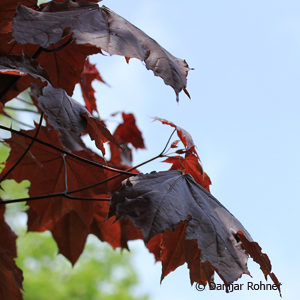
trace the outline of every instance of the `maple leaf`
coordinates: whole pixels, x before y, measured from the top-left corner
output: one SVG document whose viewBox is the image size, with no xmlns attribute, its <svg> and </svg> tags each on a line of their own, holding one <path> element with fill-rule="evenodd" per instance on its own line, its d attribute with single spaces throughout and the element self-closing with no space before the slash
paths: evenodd
<svg viewBox="0 0 300 300">
<path fill-rule="evenodd" d="M 106 212 L 105 219 L 108 211 L 108 205 L 84 199 L 88 197 L 92 200 L 100 193 L 105 193 L 107 198 L 107 193 L 114 191 L 125 177 L 120 176 L 114 180 L 86 190 L 75 192 L 76 200 L 67 198 L 63 195 L 67 187 L 68 191 L 79 190 L 83 187 L 92 186 L 112 176 L 112 172 L 84 162 L 69 156 L 64 158 L 62 154 L 52 147 L 63 148 L 56 131 L 48 127 L 41 127 L 38 136 L 39 140 L 54 146 L 50 147 L 36 140 L 18 165 L 6 178 L 14 178 L 17 182 L 27 178 L 31 183 L 29 193 L 31 197 L 43 195 L 49 195 L 46 200 L 28 201 L 28 231 L 40 231 L 51 230 L 60 250 L 74 265 L 83 249 L 87 237 L 91 230 L 90 226 L 93 224 L 93 232 L 105 232 L 101 239 L 107 239 L 115 247 L 127 247 L 125 236 L 139 238 L 140 234 L 136 233 L 136 229 L 125 224 L 116 224 L 112 232 L 116 232 L 115 236 L 108 237 L 109 226 L 101 224 L 105 221 L 99 218 L 99 211 Z M 14 133 L 10 139 L 4 140 L 11 148 L 11 153 L 5 165 L 4 174 L 12 167 L 17 159 L 23 155 L 32 139 Z M 80 157 L 89 161 L 105 164 L 105 160 L 86 148 L 85 151 L 72 152 Z M 34 136 L 35 130 L 21 131 L 27 135 Z M 127 230 L 131 232 L 131 235 L 127 234 Z M 104 205 L 104 209 L 99 206 Z M 106 228 L 101 229 L 102 225 Z"/>
<path fill-rule="evenodd" d="M 247 241 L 252 242 L 252 238 L 242 225 L 222 204 L 203 188 L 195 182 L 192 176 L 176 171 L 163 171 L 131 177 L 124 182 L 120 191 L 115 193 L 112 198 L 109 216 L 114 215 L 118 218 L 125 217 L 130 219 L 136 227 L 141 228 L 146 243 L 156 236 L 169 230 L 175 231 L 174 236 L 178 235 L 175 228 L 182 222 L 187 222 L 184 237 L 185 241 L 196 240 L 198 249 L 202 251 L 200 256 L 197 249 L 195 255 L 199 258 L 199 262 L 204 263 L 208 262 L 221 278 L 227 286 L 245 274 L 249 274 L 247 263 L 248 256 L 236 236 L 237 232 L 242 232 Z M 182 264 L 182 257 L 188 261 L 186 256 L 182 254 L 179 264 Z M 199 276 L 191 277 L 191 281 L 199 280 Z M 161 260 L 165 260 L 163 255 L 160 255 Z M 165 254 L 168 259 L 171 255 Z M 181 246 L 183 250 L 187 245 Z M 173 267 L 177 262 L 172 262 Z M 169 243 L 164 237 L 165 243 Z M 199 283 L 203 283 L 202 278 Z"/>
<path fill-rule="evenodd" d="M 23 277 L 22 272 L 16 265 L 14 259 L 17 255 L 16 246 L 16 236 L 9 227 L 6 223 L 4 219 L 4 214 L 5 208 L 2 204 L 0 207 L 0 283 L 0 299 L 8 299 L 21 300 L 23 299 L 21 291 L 23 289 L 22 285 Z"/>
<path fill-rule="evenodd" d="M 130 143 L 134 148 L 139 149 L 144 149 L 145 147 L 144 142 L 141 131 L 137 127 L 135 118 L 133 114 L 127 113 L 122 112 L 123 123 L 119 124 L 115 130 L 113 134 L 114 138 L 117 140 L 121 147 L 117 147 L 117 146 L 109 142 L 110 148 L 111 157 L 109 162 L 116 165 L 131 165 L 132 161 L 132 150 L 129 146 Z"/>
<path fill-rule="evenodd" d="M 160 76 L 166 84 L 174 88 L 178 102 L 178 95 L 180 91 L 186 88 L 186 79 L 189 69 L 187 62 L 175 57 L 163 48 L 156 42 L 139 29 L 127 21 L 104 6 L 100 8 L 97 4 L 85 2 L 76 2 L 70 1 L 65 3 L 58 3 L 52 2 L 47 6 L 48 10 L 39 12 L 22 5 L 18 6 L 16 15 L 13 21 L 13 38 L 21 44 L 37 44 L 44 48 L 48 47 L 59 42 L 65 37 L 67 33 L 71 32 L 79 45 L 92 45 L 111 54 L 116 54 L 124 56 L 128 58 L 137 58 L 145 62 L 146 68 L 152 70 L 156 76 Z"/>
<path fill-rule="evenodd" d="M 92 81 L 97 80 L 103 83 L 105 83 L 95 65 L 90 63 L 88 59 L 87 59 L 84 64 L 84 68 L 81 74 L 80 86 L 87 110 L 91 113 L 93 113 L 93 111 L 98 112 L 96 104 L 96 100 L 94 95 L 95 91 L 92 86 Z"/>
<path fill-rule="evenodd" d="M 37 96 L 39 106 L 46 115 L 47 115 L 49 123 L 62 134 L 62 141 L 67 140 L 68 142 L 65 146 L 71 146 L 70 150 L 75 150 L 72 146 L 73 144 L 80 145 L 81 141 L 80 137 L 84 131 L 88 133 L 93 141 L 94 139 L 97 147 L 105 154 L 105 149 L 103 145 L 104 142 L 110 141 L 118 146 L 119 145 L 116 140 L 105 126 L 104 122 L 90 114 L 87 109 L 75 100 L 67 95 L 67 93 L 62 89 L 53 88 L 50 84 L 44 88 L 43 88 L 39 96 Z"/>
<path fill-rule="evenodd" d="M 71 37 L 67 35 L 58 43 L 52 46 L 47 49 L 43 49 L 36 45 L 29 44 L 23 45 L 13 40 L 11 24 L 18 4 L 23 4 L 26 6 L 37 9 L 36 0 L 13 0 L 9 1 L 5 0 L 0 3 L 0 51 L 0 55 L 15 55 L 22 56 L 24 53 L 30 57 L 34 57 L 43 68 L 47 70 L 50 79 L 54 87 L 60 87 L 65 89 L 70 96 L 72 94 L 75 84 L 79 82 L 81 73 L 87 56 L 93 54 L 100 53 L 97 48 L 86 45 L 78 45 L 73 41 Z M 30 79 L 26 77 L 19 78 L 0 74 L 1 84 L 0 95 L 1 101 L 5 102 L 13 98 L 25 89 L 30 86 Z M 45 3 L 45 6 L 50 5 Z"/>
<path fill-rule="evenodd" d="M 190 152 L 195 154 L 198 158 L 198 155 L 195 149 L 195 145 L 191 135 L 184 129 L 167 120 L 160 118 L 156 117 L 153 119 L 159 121 L 163 124 L 169 125 L 170 126 L 176 129 L 177 134 L 183 144 L 184 144 L 185 148 L 185 152 Z M 176 144 L 177 146 L 177 143 Z"/>
<path fill-rule="evenodd" d="M 203 169 L 200 163 L 199 156 L 195 148 L 195 145 L 191 136 L 187 131 L 171 122 L 164 119 L 158 118 L 153 118 L 159 121 L 176 129 L 177 134 L 183 144 L 185 148 L 184 150 L 178 150 L 175 152 L 186 155 L 184 157 L 180 156 L 170 156 L 162 162 L 172 163 L 170 170 L 179 170 L 185 173 L 192 175 L 196 182 L 206 189 L 207 191 L 211 191 L 209 187 L 211 185 L 211 181 L 207 173 L 203 172 Z M 172 143 L 171 148 L 176 148 L 178 144 L 178 139 Z"/>
<path fill-rule="evenodd" d="M 12 19 L 15 14 L 16 10 L 18 4 L 22 4 L 28 7 L 35 8 L 36 8 L 37 0 L 2 0 L 0 4 L 0 34 L 11 32 L 11 25 Z"/>
<path fill-rule="evenodd" d="M 63 88 L 70 97 L 73 93 L 75 85 L 80 82 L 82 73 L 87 56 L 99 53 L 99 50 L 94 47 L 86 45 L 78 45 L 74 40 L 73 42 L 71 36 L 67 36 L 63 39 L 57 44 L 48 48 L 48 51 L 42 51 L 37 60 L 40 65 L 46 70 L 52 83 L 53 87 L 58 88 Z M 62 50 L 49 52 L 54 49 L 59 49 L 61 46 Z"/>
<path fill-rule="evenodd" d="M 199 158 L 197 157 L 192 153 L 188 153 L 184 156 L 186 157 L 178 156 L 173 156 L 169 157 L 162 162 L 172 163 L 170 170 L 181 170 L 182 172 L 190 174 L 194 179 L 194 180 L 208 191 L 210 191 L 209 185 L 210 186 L 211 185 L 211 181 L 208 175 L 204 172 L 203 171 L 202 167 L 199 163 Z"/>
<path fill-rule="evenodd" d="M 29 193 L 31 197 L 40 195 L 60 193 L 65 191 L 66 186 L 64 169 L 66 164 L 68 178 L 67 179 L 67 185 L 69 190 L 76 189 L 102 181 L 105 177 L 103 169 L 81 162 L 70 157 L 66 159 L 65 164 L 61 153 L 52 148 L 46 146 L 42 144 L 35 142 L 28 153 L 24 157 L 17 168 L 10 173 L 8 178 L 13 178 L 18 181 L 28 179 L 31 183 L 31 185 Z M 38 201 L 32 201 L 28 202 L 29 207 L 28 214 L 28 229 L 37 231 L 52 230 L 58 231 L 58 226 L 68 222 L 66 215 L 73 213 L 77 213 L 79 226 L 83 224 L 88 227 L 92 221 L 93 217 L 93 205 L 91 201 L 74 201 L 66 198 L 61 196 Z M 11 139 L 6 140 L 12 149 L 3 172 L 6 172 L 24 152 L 30 142 L 28 138 L 14 134 Z M 62 147 L 56 131 L 42 127 L 38 136 L 41 140 L 58 147 Z M 95 154 L 87 150 L 86 151 L 76 152 L 79 156 L 94 161 L 103 162 L 103 160 Z M 74 238 L 68 235 L 72 241 L 79 240 L 87 236 L 83 230 L 77 232 Z M 92 191 L 88 190 L 83 193 L 76 194 L 76 196 L 82 196 L 86 197 L 95 193 L 95 189 Z M 81 247 L 76 243 L 77 247 L 73 247 L 77 254 Z M 69 258 L 74 263 L 76 255 L 72 254 Z M 25 132 L 30 135 L 34 135 L 34 130 Z M 106 186 L 96 189 L 97 192 L 102 191 Z M 81 176 L 84 174 L 89 174 L 89 176 Z"/>
<path fill-rule="evenodd" d="M 127 243 L 129 240 L 144 239 L 140 229 L 137 229 L 130 220 L 117 220 L 117 221 L 112 218 L 107 219 L 109 208 L 109 203 L 101 202 L 103 203 L 95 203 L 94 210 L 94 218 L 92 222 L 90 232 L 97 236 L 101 241 L 105 241 L 109 243 L 113 248 L 119 247 L 128 249 L 128 245 Z"/>
<path fill-rule="evenodd" d="M 167 275 L 178 267 L 186 262 L 190 271 L 190 277 L 191 285 L 195 282 L 205 285 L 208 282 L 212 282 L 215 269 L 208 261 L 201 262 L 201 251 L 198 247 L 196 240 L 185 240 L 185 231 L 189 221 L 183 221 L 178 224 L 174 231 L 166 229 L 164 233 L 159 234 L 150 239 L 150 240 L 146 245 L 150 252 L 154 254 L 156 261 L 162 261 L 162 267 L 161 282 L 166 275 Z"/>
<path fill-rule="evenodd" d="M 137 149 L 144 149 L 145 147 L 144 142 L 141 131 L 137 128 L 136 123 L 136 121 L 134 115 L 130 113 L 128 114 L 123 112 L 122 114 L 123 122 L 116 129 L 113 135 L 117 140 L 119 143 L 123 143 L 130 144 Z"/>
<path fill-rule="evenodd" d="M 47 82 L 48 75 L 36 62 L 29 57 L 25 55 L 19 56 L 0 56 L 0 78 L 1 82 L 0 93 L 0 100 L 3 104 L 27 88 L 34 82 L 37 84 L 41 85 L 41 81 Z M 17 86 L 15 85 L 16 79 L 18 83 Z"/>
<path fill-rule="evenodd" d="M 11 56 L 7 57 L 0 57 L 0 73 L 27 75 L 37 78 L 47 83 L 47 86 L 41 89 L 35 88 L 32 94 L 37 98 L 38 105 L 47 116 L 49 122 L 54 128 L 60 132 L 65 146 L 74 151 L 79 149 L 83 146 L 80 137 L 84 130 L 89 134 L 92 139 L 96 141 L 97 146 L 105 155 L 105 149 L 103 146 L 103 142 L 110 141 L 118 145 L 117 141 L 110 133 L 102 121 L 94 117 L 88 112 L 86 108 L 67 95 L 67 93 L 62 89 L 54 88 L 47 79 L 47 75 L 43 69 L 33 60 L 25 56 Z"/>
</svg>

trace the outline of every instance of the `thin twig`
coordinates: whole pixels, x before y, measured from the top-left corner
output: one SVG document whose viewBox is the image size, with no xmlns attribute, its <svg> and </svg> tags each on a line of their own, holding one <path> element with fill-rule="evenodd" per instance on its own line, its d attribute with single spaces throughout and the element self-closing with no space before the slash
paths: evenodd
<svg viewBox="0 0 300 300">
<path fill-rule="evenodd" d="M 64 177 L 65 190 L 65 194 L 69 193 L 68 192 L 68 180 L 67 169 L 66 158 L 66 154 L 62 154 L 62 156 L 64 167 L 64 175 L 65 179 Z"/>
<path fill-rule="evenodd" d="M 18 131 L 11 128 L 6 127 L 2 125 L 0 125 L 0 129 L 14 133 L 30 139 L 35 141 L 36 142 L 48 147 L 54 149 L 59 152 L 63 153 L 78 160 L 86 163 L 92 165 L 114 172 L 131 176 L 135 176 L 138 174 L 134 173 L 131 173 L 127 171 L 122 170 L 107 166 L 84 158 L 70 152 L 64 150 L 56 146 L 24 133 L 25 132 Z"/>
<path fill-rule="evenodd" d="M 53 49 L 49 49 L 41 47 L 36 51 L 32 57 L 34 59 L 38 58 L 41 53 L 44 52 L 50 53 L 57 52 L 61 50 L 67 46 L 71 43 L 73 42 L 74 38 L 72 37 L 70 37 L 65 43 L 58 47 Z"/>
<path fill-rule="evenodd" d="M 164 153 L 170 141 L 176 130 L 177 129 L 174 129 L 167 142 L 163 150 L 159 154 L 152 158 L 151 158 L 148 160 L 135 166 L 128 169 L 125 171 L 129 172 L 150 162 L 154 160 L 164 156 Z M 117 174 L 102 181 L 82 188 L 70 191 L 69 192 L 68 194 L 71 194 L 87 190 L 98 186 L 106 183 L 117 178 L 123 174 Z M 139 174 L 134 174 L 137 175 Z"/>
<path fill-rule="evenodd" d="M 33 106 L 33 103 L 30 102 L 23 99 L 19 97 L 16 97 L 14 98 L 20 101 L 29 105 Z"/>
<path fill-rule="evenodd" d="M 55 198 L 60 197 L 64 197 L 73 200 L 78 201 L 76 200 L 80 201 L 84 200 L 85 201 L 103 201 L 108 202 L 111 200 L 107 198 L 93 198 L 77 197 L 69 196 L 68 194 L 62 193 L 52 193 L 54 194 L 49 194 L 34 196 L 31 197 L 7 200 L 4 200 L 0 201 L 0 205 L 22 202 L 38 200 L 43 199 Z"/>
<path fill-rule="evenodd" d="M 29 109 L 23 108 L 19 108 L 7 106 L 5 106 L 4 109 L 7 109 L 17 111 L 28 112 L 37 114 L 41 114 L 37 111 L 36 111 Z"/>
<path fill-rule="evenodd" d="M 67 168 L 65 156 L 63 156 L 64 165 L 65 169 L 65 192 L 61 193 L 57 193 L 35 196 L 27 198 L 14 199 L 10 200 L 6 200 L 0 201 L 0 205 L 3 204 L 17 203 L 20 202 L 31 201 L 43 199 L 60 197 L 64 197 L 71 200 L 86 201 L 99 201 L 108 202 L 111 200 L 108 198 L 88 198 L 71 196 L 70 194 L 86 190 L 114 179 L 122 175 L 118 174 L 103 181 L 99 183 L 92 185 L 79 189 L 68 192 L 67 191 L 67 171 L 66 173 Z M 166 149 L 175 131 L 175 129 L 170 136 L 168 140 L 166 145 L 160 154 L 138 165 L 127 170 L 127 172 L 128 172 L 156 159 L 163 156 Z M 37 138 L 34 140 L 38 142 Z M 0 128 L 3 127 L 0 124 Z M 64 154 L 68 155 L 68 152 Z M 133 173 L 135 174 L 133 175 L 139 175 L 137 174 Z"/>
<path fill-rule="evenodd" d="M 20 124 L 21 125 L 25 126 L 29 128 L 34 129 L 34 127 L 23 122 L 16 119 L 5 112 L 2 112 L 2 115 L 11 120 L 15 122 Z"/>
<path fill-rule="evenodd" d="M 31 142 L 28 146 L 24 152 L 19 158 L 13 166 L 1 177 L 0 182 L 0 183 L 13 171 L 22 160 L 31 148 L 35 140 L 31 140 Z M 39 122 L 38 127 L 34 136 L 36 138 L 40 130 L 43 118 L 43 112 L 40 117 L 40 121 Z"/>
</svg>

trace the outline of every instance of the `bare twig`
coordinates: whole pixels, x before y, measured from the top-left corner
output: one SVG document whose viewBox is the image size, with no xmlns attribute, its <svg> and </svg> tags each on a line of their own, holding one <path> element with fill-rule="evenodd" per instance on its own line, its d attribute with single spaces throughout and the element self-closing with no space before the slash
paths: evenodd
<svg viewBox="0 0 300 300">
<path fill-rule="evenodd" d="M 41 114 L 37 111 L 36 111 L 29 109 L 23 108 L 19 108 L 7 106 L 5 106 L 4 109 L 12 110 L 17 111 L 28 112 L 37 114 Z"/>
<path fill-rule="evenodd" d="M 33 140 L 38 143 L 48 147 L 54 149 L 59 152 L 63 153 L 73 158 L 88 164 L 96 166 L 100 168 L 106 169 L 110 171 L 114 172 L 131 176 L 135 176 L 138 174 L 134 173 L 131 173 L 127 171 L 122 170 L 107 166 L 84 158 L 72 153 L 62 149 L 56 146 L 29 135 L 23 132 L 15 130 L 11 128 L 6 127 L 2 125 L 0 125 L 0 129 L 14 133 L 30 139 Z"/>
<path fill-rule="evenodd" d="M 67 167 L 66 158 L 66 154 L 62 154 L 62 156 L 64 167 L 64 177 L 65 191 L 64 191 L 66 195 L 68 192 L 68 180 Z"/>
<path fill-rule="evenodd" d="M 19 158 L 13 166 L 1 177 L 0 182 L 0 183 L 13 171 L 22 160 L 31 148 L 35 140 L 33 139 L 24 152 Z M 43 112 L 40 117 L 40 119 L 38 127 L 34 136 L 36 138 L 40 130 L 43 118 Z"/>
<path fill-rule="evenodd" d="M 69 190 L 69 194 L 71 194 L 87 190 L 98 186 L 106 183 L 117 178 L 123 174 L 117 174 L 102 181 L 82 188 L 70 191 Z M 152 158 L 148 160 L 133 167 L 126 170 L 128 172 L 129 172 L 150 162 L 154 160 L 164 156 L 164 153 L 170 141 L 176 130 L 177 129 L 174 129 L 167 142 L 163 150 L 159 154 Z M 139 174 L 135 174 L 135 176 L 137 175 Z"/>
<path fill-rule="evenodd" d="M 0 205 L 22 202 L 38 200 L 45 199 L 61 197 L 65 197 L 66 198 L 77 201 L 77 200 L 82 201 L 103 201 L 108 202 L 111 200 L 108 198 L 93 198 L 77 197 L 69 196 L 68 194 L 62 193 L 54 193 L 52 194 L 48 194 L 23 198 L 7 200 L 4 200 L 0 201 Z"/>
<path fill-rule="evenodd" d="M 25 126 L 29 128 L 34 129 L 34 127 L 25 123 L 21 121 L 16 119 L 5 112 L 3 110 L 2 115 L 11 120 L 21 125 Z"/>
<path fill-rule="evenodd" d="M 81 197 L 77 197 L 69 195 L 75 193 L 89 189 L 104 183 L 114 179 L 122 175 L 123 174 L 118 174 L 98 183 L 75 190 L 68 192 L 68 187 L 67 180 L 68 182 L 67 169 L 66 158 L 69 153 L 64 153 L 62 157 L 63 157 L 64 166 L 65 170 L 65 191 L 61 193 L 56 193 L 34 196 L 28 198 L 24 198 L 0 201 L 0 205 L 2 204 L 6 204 L 37 200 L 53 198 L 62 197 L 72 200 L 79 201 L 99 201 L 108 202 L 111 200 L 108 198 L 99 198 Z M 168 140 L 166 145 L 160 154 L 142 163 L 127 170 L 126 172 L 136 169 L 136 168 L 154 160 L 160 157 L 163 157 L 165 151 L 175 131 L 175 129 L 170 136 Z M 38 139 L 31 139 L 34 141 L 39 142 Z M 0 125 L 0 128 L 4 127 Z M 134 173 L 133 173 L 135 175 L 139 175 Z"/>
<path fill-rule="evenodd" d="M 72 37 L 70 37 L 67 41 L 60 46 L 56 48 L 52 49 L 49 49 L 41 47 L 38 49 L 32 57 L 34 59 L 38 58 L 41 53 L 44 52 L 50 53 L 57 52 L 63 49 L 71 43 L 73 42 L 74 38 Z"/>
</svg>

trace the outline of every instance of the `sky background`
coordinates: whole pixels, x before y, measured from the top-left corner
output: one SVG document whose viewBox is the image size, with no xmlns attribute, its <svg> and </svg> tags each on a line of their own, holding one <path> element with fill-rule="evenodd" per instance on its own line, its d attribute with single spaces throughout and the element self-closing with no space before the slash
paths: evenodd
<svg viewBox="0 0 300 300">
<path fill-rule="evenodd" d="M 300 76 L 300 1 L 281 1 L 245 1 L 219 0 L 209 1 L 195 0 L 183 2 L 178 0 L 150 1 L 138 0 L 116 1 L 104 0 L 104 4 L 144 31 L 175 56 L 186 59 L 193 71 L 189 74 L 187 88 L 193 100 L 188 99 L 183 92 L 180 96 L 180 102 L 176 103 L 174 91 L 144 66 L 140 61 L 133 59 L 127 65 L 123 57 L 113 56 L 92 56 L 90 61 L 96 64 L 108 85 L 94 83 L 100 114 L 112 130 L 118 124 L 110 119 L 110 114 L 119 111 L 136 114 L 137 123 L 143 134 L 147 150 L 135 151 L 135 163 L 140 163 L 160 153 L 172 131 L 170 127 L 150 119 L 156 116 L 169 120 L 188 131 L 192 135 L 205 170 L 212 180 L 211 193 L 238 218 L 271 259 L 273 270 L 282 284 L 283 299 L 296 300 L 298 294 L 300 261 L 298 251 L 300 244 L 298 230 L 300 205 L 299 201 L 300 165 L 299 120 Z M 280 299 L 277 291 L 249 291 L 245 286 L 241 292 L 228 293 L 213 291 L 198 292 L 190 283 L 186 264 L 169 274 L 160 285 L 161 264 L 155 262 L 141 241 L 130 243 L 136 254 L 134 258 L 141 280 L 139 293 L 149 292 L 152 300 L 171 299 L 175 300 L 190 299 L 231 299 L 256 300 Z M 265 283 L 263 275 L 258 266 L 249 259 L 249 269 L 253 278 L 245 275 L 236 283 Z M 140 171 L 166 170 L 171 166 L 157 161 L 144 166 Z M 78 86 L 73 97 L 78 100 L 82 97 Z M 217 277 L 215 282 L 222 282 Z"/>
<path fill-rule="evenodd" d="M 299 141 L 300 53 L 300 1 L 254 1 L 223 1 L 135 0 L 122 1 L 103 1 L 104 4 L 143 30 L 174 55 L 185 59 L 194 70 L 189 73 L 187 88 L 191 95 L 191 100 L 181 93 L 180 102 L 176 103 L 174 92 L 139 61 L 134 59 L 127 65 L 123 57 L 111 56 L 92 56 L 91 61 L 96 64 L 109 87 L 99 83 L 94 83 L 101 116 L 106 120 L 112 112 L 121 111 L 134 113 L 144 136 L 147 150 L 135 152 L 136 162 L 140 162 L 160 153 L 172 129 L 150 119 L 155 116 L 167 119 L 186 129 L 192 135 L 205 170 L 212 180 L 211 193 L 238 218 L 271 259 L 273 270 L 282 283 L 283 299 L 296 300 L 300 264 L 299 253 L 300 244 L 298 230 L 299 221 L 300 145 Z M 142 281 L 140 289 L 151 293 L 153 300 L 166 299 L 241 299 L 279 299 L 277 291 L 249 291 L 245 288 L 240 292 L 229 293 L 213 291 L 198 292 L 194 287 L 190 287 L 188 271 L 185 265 L 168 275 L 160 286 L 161 264 L 154 264 L 154 259 L 139 241 L 131 244 L 137 252 L 136 263 Z M 249 268 L 253 278 L 245 275 L 238 283 L 254 282 L 259 283 L 264 278 L 258 266 L 249 259 Z M 169 164 L 154 162 L 143 168 L 144 172 L 167 169 Z M 114 122 L 109 122 L 110 126 L 115 126 Z"/>
</svg>

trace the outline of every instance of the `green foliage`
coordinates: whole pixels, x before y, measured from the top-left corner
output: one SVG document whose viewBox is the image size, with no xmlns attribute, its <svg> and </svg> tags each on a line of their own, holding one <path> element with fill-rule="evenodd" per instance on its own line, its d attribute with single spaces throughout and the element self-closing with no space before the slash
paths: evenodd
<svg viewBox="0 0 300 300">
<path fill-rule="evenodd" d="M 128 300 L 147 299 L 147 297 L 136 297 L 132 290 L 138 282 L 137 275 L 130 261 L 130 254 L 125 252 L 113 251 L 110 246 L 103 244 L 96 240 L 90 237 L 85 249 L 79 260 L 73 268 L 69 262 L 61 255 L 57 255 L 57 247 L 49 232 L 43 233 L 30 233 L 24 234 L 19 237 L 17 242 L 18 250 L 18 256 L 17 263 L 24 273 L 24 300 L 31 300 L 41 299 L 46 300 L 64 300 L 68 299 L 77 300 L 91 300 L 102 299 L 106 300 L 121 299 Z"/>
</svg>

